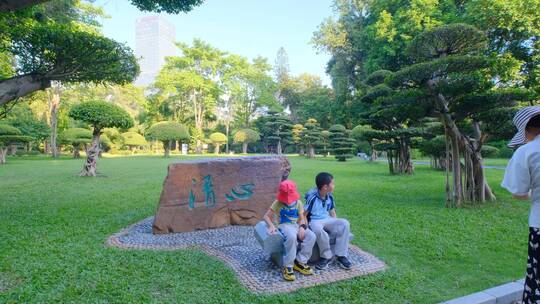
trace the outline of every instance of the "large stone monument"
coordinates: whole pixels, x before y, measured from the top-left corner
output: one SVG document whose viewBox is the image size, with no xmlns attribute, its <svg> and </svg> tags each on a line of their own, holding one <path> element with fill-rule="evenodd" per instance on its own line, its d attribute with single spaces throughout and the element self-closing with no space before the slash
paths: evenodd
<svg viewBox="0 0 540 304">
<path fill-rule="evenodd" d="M 183 232 L 234 225 L 255 225 L 262 217 L 273 201 L 280 181 L 287 178 L 290 172 L 290 164 L 286 157 L 238 157 L 236 158 L 216 158 L 185 161 L 169 165 L 158 208 L 153 225 L 153 234 L 161 234 L 175 232 Z"/>
</svg>

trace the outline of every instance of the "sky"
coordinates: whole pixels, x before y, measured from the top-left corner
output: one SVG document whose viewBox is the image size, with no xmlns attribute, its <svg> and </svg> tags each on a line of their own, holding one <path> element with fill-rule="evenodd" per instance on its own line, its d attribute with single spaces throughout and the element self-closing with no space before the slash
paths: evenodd
<svg viewBox="0 0 540 304">
<path fill-rule="evenodd" d="M 318 54 L 310 43 L 313 33 L 321 22 L 333 14 L 331 6 L 333 0 L 206 0 L 202 5 L 187 13 L 183 13 L 176 15 L 160 14 L 176 26 L 176 41 L 191 43 L 194 38 L 199 38 L 224 51 L 241 55 L 251 59 L 259 55 L 267 58 L 269 63 L 274 64 L 278 49 L 283 46 L 288 53 L 290 70 L 293 75 L 308 73 L 320 76 L 327 85 L 331 82 L 325 72 L 325 68 L 330 56 L 326 54 Z M 141 12 L 126 0 L 97 0 L 94 4 L 103 8 L 110 18 L 102 20 L 103 30 L 104 35 L 120 42 L 124 42 L 134 49 L 135 45 L 135 20 L 140 17 L 157 14 Z"/>
</svg>

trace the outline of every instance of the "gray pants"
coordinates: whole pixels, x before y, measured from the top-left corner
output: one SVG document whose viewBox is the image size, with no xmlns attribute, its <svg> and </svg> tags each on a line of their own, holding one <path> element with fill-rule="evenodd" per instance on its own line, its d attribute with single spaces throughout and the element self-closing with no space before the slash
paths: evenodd
<svg viewBox="0 0 540 304">
<path fill-rule="evenodd" d="M 297 224 L 280 224 L 279 228 L 284 237 L 284 246 L 283 267 L 293 267 L 294 261 L 296 259 L 301 263 L 307 263 L 312 254 L 312 250 L 316 241 L 316 237 L 314 233 L 309 229 L 305 230 L 305 235 L 303 240 L 300 246 L 300 250 L 297 254 L 298 241 L 297 240 L 299 225 Z"/>
<path fill-rule="evenodd" d="M 327 259 L 331 258 L 335 255 L 348 257 L 348 252 L 350 228 L 349 222 L 345 219 L 329 217 L 322 220 L 311 220 L 309 224 L 310 229 L 315 233 L 321 257 Z M 329 234 L 336 237 L 335 249 L 333 254 L 330 245 L 330 239 Z"/>
</svg>

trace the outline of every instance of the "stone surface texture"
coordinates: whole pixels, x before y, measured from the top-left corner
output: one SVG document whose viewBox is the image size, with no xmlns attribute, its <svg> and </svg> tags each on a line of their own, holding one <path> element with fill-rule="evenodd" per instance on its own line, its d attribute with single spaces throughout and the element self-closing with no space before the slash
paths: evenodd
<svg viewBox="0 0 540 304">
<path fill-rule="evenodd" d="M 260 220 L 275 198 L 280 181 L 287 178 L 290 172 L 290 164 L 286 157 L 259 156 L 255 157 L 213 158 L 179 162 L 169 165 L 167 176 L 164 183 L 158 207 L 153 225 L 153 233 L 158 234 L 164 234 L 174 232 L 186 232 L 211 228 L 217 228 L 232 225 L 254 225 Z"/>
</svg>

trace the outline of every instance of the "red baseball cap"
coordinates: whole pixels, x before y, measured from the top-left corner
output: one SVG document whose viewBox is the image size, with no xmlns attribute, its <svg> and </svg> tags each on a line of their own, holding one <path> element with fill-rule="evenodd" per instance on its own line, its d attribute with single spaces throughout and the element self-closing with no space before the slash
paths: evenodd
<svg viewBox="0 0 540 304">
<path fill-rule="evenodd" d="M 290 205 L 294 202 L 298 200 L 300 197 L 295 184 L 292 180 L 286 180 L 281 182 L 279 186 L 279 190 L 276 199 L 288 205 Z"/>
</svg>

